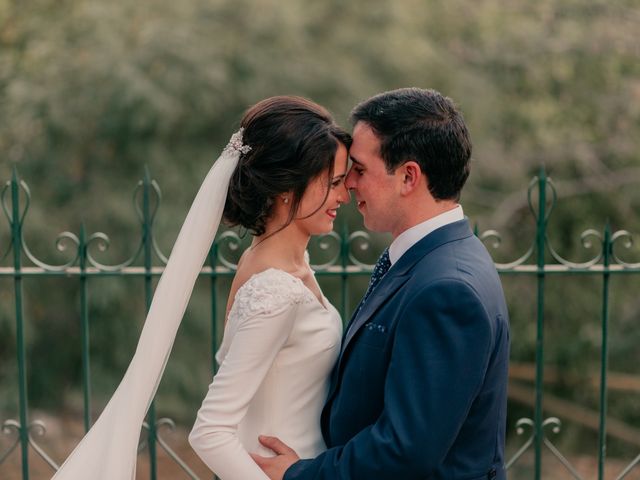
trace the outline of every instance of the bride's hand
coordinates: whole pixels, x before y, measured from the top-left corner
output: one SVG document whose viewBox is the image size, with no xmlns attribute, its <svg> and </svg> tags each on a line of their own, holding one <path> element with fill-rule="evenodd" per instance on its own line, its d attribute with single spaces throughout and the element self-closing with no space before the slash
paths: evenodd
<svg viewBox="0 0 640 480">
<path fill-rule="evenodd" d="M 250 455 L 260 468 L 268 475 L 271 480 L 282 480 L 285 472 L 290 466 L 299 460 L 297 453 L 276 437 L 263 436 L 259 436 L 259 440 L 262 445 L 270 449 L 276 453 L 276 457 L 265 457 L 252 453 Z"/>
</svg>

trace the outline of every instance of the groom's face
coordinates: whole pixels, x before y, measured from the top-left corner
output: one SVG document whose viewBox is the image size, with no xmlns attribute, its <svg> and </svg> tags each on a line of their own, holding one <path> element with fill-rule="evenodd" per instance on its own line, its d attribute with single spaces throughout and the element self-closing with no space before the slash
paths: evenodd
<svg viewBox="0 0 640 480">
<path fill-rule="evenodd" d="M 380 153 L 381 143 L 370 126 L 363 122 L 359 122 L 354 126 L 353 137 L 353 143 L 349 151 L 352 162 L 352 166 L 347 176 L 345 183 L 348 189 L 353 191 L 357 204 L 358 211 L 363 215 L 365 225 L 369 230 L 379 232 L 390 232 L 395 235 L 396 226 L 399 211 L 397 203 L 400 186 L 396 172 L 389 174 Z"/>
</svg>

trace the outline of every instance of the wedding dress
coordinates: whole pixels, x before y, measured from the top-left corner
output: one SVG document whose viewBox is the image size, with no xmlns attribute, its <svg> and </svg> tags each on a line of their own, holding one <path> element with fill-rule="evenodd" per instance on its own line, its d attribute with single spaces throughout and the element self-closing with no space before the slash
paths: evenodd
<svg viewBox="0 0 640 480">
<path fill-rule="evenodd" d="M 189 438 L 191 445 L 205 463 L 223 480 L 269 480 L 247 452 L 270 456 L 274 454 L 260 445 L 257 438 L 260 434 L 277 436 L 304 458 L 315 457 L 326 448 L 320 431 L 320 415 L 327 394 L 329 374 L 339 352 L 342 327 L 339 313 L 324 297 L 320 300 L 297 278 L 281 270 L 271 268 L 254 275 L 239 288 L 229 313 L 222 343 L 215 358 L 220 366 L 198 413 L 196 422 Z"/>
</svg>

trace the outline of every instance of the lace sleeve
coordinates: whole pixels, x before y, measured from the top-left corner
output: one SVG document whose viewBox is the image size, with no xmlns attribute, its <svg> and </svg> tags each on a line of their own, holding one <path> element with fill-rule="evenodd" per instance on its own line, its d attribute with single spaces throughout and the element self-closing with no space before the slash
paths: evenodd
<svg viewBox="0 0 640 480">
<path fill-rule="evenodd" d="M 253 277 L 239 289 L 230 312 L 223 345 L 217 357 L 221 364 L 198 413 L 196 421 L 189 438 L 191 445 L 205 463 L 223 480 L 268 480 L 267 476 L 258 468 L 242 445 L 237 435 L 238 426 L 244 417 L 251 402 L 279 352 L 286 342 L 294 324 L 298 305 L 304 298 L 301 282 L 285 273 L 273 269 Z"/>
</svg>

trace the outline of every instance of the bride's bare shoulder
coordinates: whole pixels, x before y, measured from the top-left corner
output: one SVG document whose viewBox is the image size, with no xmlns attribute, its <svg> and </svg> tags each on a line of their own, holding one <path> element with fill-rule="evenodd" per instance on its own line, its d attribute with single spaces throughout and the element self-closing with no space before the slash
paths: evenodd
<svg viewBox="0 0 640 480">
<path fill-rule="evenodd" d="M 242 255 L 238 263 L 237 270 L 232 282 L 227 303 L 227 313 L 228 313 L 239 289 L 254 276 L 258 275 L 271 270 L 277 270 L 292 274 L 284 265 L 280 265 L 267 255 L 259 254 L 250 250 L 246 250 Z"/>
<path fill-rule="evenodd" d="M 245 251 L 238 262 L 238 267 L 232 284 L 232 288 L 238 289 L 252 277 L 268 270 L 273 269 L 287 271 L 284 265 L 280 265 L 267 255 L 259 254 L 250 251 Z"/>
</svg>

